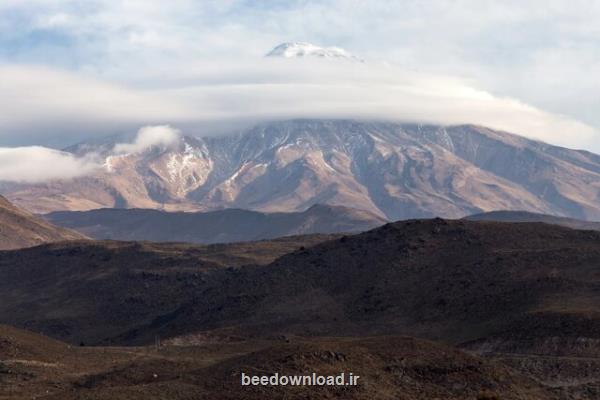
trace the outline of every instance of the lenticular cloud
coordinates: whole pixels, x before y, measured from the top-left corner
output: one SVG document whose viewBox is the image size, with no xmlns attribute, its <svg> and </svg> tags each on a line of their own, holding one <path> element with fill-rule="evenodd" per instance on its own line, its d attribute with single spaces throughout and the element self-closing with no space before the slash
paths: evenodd
<svg viewBox="0 0 600 400">
<path fill-rule="evenodd" d="M 36 132 L 42 130 L 50 134 L 73 132 L 73 138 L 81 135 L 80 126 L 86 126 L 86 133 L 104 134 L 108 131 L 130 130 L 132 126 L 170 123 L 188 128 L 198 124 L 239 120 L 256 120 L 294 118 L 330 118 L 379 119 L 407 122 L 449 125 L 458 124 L 476 124 L 511 132 L 561 145 L 586 147 L 597 134 L 595 129 L 567 117 L 549 113 L 510 98 L 501 98 L 473 87 L 460 80 L 449 77 L 419 73 L 378 63 L 341 61 L 337 59 L 293 59 L 266 57 L 261 59 L 212 60 L 207 63 L 174 67 L 168 75 L 140 75 L 135 86 L 95 80 L 74 74 L 30 67 L 0 67 L 0 74 L 8 79 L 0 81 L 0 96 L 12 99 L 0 109 L 0 139 L 9 132 Z M 120 147 L 117 151 L 129 151 L 145 144 L 141 142 Z M 30 81 L 24 82 L 24 77 L 33 77 L 34 84 Z M 64 94 L 58 97 L 54 94 L 59 90 Z"/>
</svg>

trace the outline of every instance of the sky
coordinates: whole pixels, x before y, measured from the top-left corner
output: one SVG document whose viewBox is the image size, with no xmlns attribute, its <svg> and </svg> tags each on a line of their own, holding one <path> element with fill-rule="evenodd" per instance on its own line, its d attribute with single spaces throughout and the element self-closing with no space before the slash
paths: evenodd
<svg viewBox="0 0 600 400">
<path fill-rule="evenodd" d="M 0 2 L 0 147 L 0 159 L 6 151 L 40 150 L 40 146 L 59 148 L 90 137 L 137 131 L 144 126 L 168 125 L 185 134 L 208 135 L 258 120 L 297 117 L 373 118 L 440 124 L 477 123 L 564 146 L 600 152 L 600 23 L 600 1 L 529 1 L 443 0 L 365 1 L 351 0 L 281 1 L 205 0 L 137 1 L 97 0 L 75 1 L 36 0 Z M 365 63 L 268 59 L 263 56 L 277 44 L 299 40 L 323 46 L 338 46 L 364 59 Z"/>
</svg>

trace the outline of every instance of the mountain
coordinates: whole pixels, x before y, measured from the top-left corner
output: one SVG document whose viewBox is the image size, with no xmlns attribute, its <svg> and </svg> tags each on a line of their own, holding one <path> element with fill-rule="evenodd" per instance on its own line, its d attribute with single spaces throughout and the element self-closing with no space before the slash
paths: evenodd
<svg viewBox="0 0 600 400">
<path fill-rule="evenodd" d="M 584 221 L 571 218 L 559 217 L 551 215 L 541 214 L 523 211 L 506 211 L 493 211 L 485 213 L 476 214 L 463 218 L 465 219 L 475 221 L 488 221 L 511 222 L 540 222 L 568 227 L 573 229 L 586 230 L 593 230 L 600 231 L 600 222 Z"/>
<path fill-rule="evenodd" d="M 292 120 L 260 124 L 236 134 L 203 138 L 181 137 L 178 144 L 167 148 L 153 147 L 139 153 L 113 154 L 114 141 L 100 144 L 83 143 L 66 150 L 81 156 L 92 151 L 105 159 L 104 167 L 92 176 L 34 185 L 18 185 L 5 190 L 9 199 L 18 205 L 38 213 L 66 210 L 88 210 L 98 208 L 149 208 L 186 211 L 204 211 L 228 208 L 239 208 L 267 212 L 300 212 L 315 204 L 341 205 L 365 210 L 390 220 L 439 216 L 451 219 L 493 210 L 519 210 L 591 220 L 600 219 L 600 156 L 587 152 L 566 149 L 477 126 L 430 126 L 344 120 Z"/>
<path fill-rule="evenodd" d="M 338 47 L 321 47 L 310 43 L 302 42 L 286 42 L 277 46 L 269 52 L 266 56 L 271 57 L 296 58 L 309 57 L 329 59 L 338 59 L 362 62 L 362 60 L 343 49 Z"/>
<path fill-rule="evenodd" d="M 208 212 L 169 212 L 147 209 L 102 209 L 80 212 L 61 211 L 47 214 L 43 217 L 57 225 L 76 230 L 96 239 L 131 240 L 144 240 L 164 242 L 215 243 L 250 241 L 269 239 L 286 236 L 319 233 L 325 234 L 334 233 L 347 233 L 365 231 L 384 224 L 385 220 L 369 212 L 338 206 L 315 205 L 301 213 L 265 213 L 236 209 L 231 209 Z"/>
<path fill-rule="evenodd" d="M 55 226 L 41 218 L 36 217 L 29 213 L 16 207 L 5 198 L 0 195 L 0 250 L 13 249 L 34 246 L 45 243 L 70 240 L 79 240 L 87 238 L 83 235 L 73 231 Z"/>
</svg>

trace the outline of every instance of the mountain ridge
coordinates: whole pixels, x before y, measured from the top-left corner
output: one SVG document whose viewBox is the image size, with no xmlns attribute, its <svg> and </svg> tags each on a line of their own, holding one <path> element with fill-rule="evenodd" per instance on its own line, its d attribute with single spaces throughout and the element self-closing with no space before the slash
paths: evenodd
<svg viewBox="0 0 600 400">
<path fill-rule="evenodd" d="M 161 242 L 183 242 L 207 244 L 263 240 L 295 235 L 349 233 L 364 231 L 382 225 L 388 221 L 368 212 L 340 206 L 314 205 L 304 211 L 297 213 L 267 213 L 237 209 L 229 209 L 204 212 L 169 212 L 150 209 L 102 209 L 78 212 L 56 212 L 45 214 L 44 218 L 57 225 L 76 230 L 96 239 L 125 240 L 147 240 Z"/>
<path fill-rule="evenodd" d="M 600 219 L 600 156 L 588 152 L 565 149 L 511 134 L 471 125 L 449 126 L 421 125 L 374 121 L 300 119 L 263 123 L 231 135 L 199 138 L 182 137 L 174 149 L 150 149 L 142 153 L 114 155 L 109 152 L 111 144 L 100 146 L 82 144 L 68 149 L 76 155 L 95 149 L 105 156 L 105 168 L 93 176 L 38 185 L 15 185 L 6 193 L 16 204 L 39 213 L 64 210 L 87 210 L 97 208 L 153 208 L 171 211 L 206 211 L 225 208 L 240 208 L 266 212 L 301 211 L 317 203 L 349 206 L 369 211 L 389 220 L 430 217 L 461 218 L 470 214 L 501 209 L 523 210 L 582 219 Z"/>
<path fill-rule="evenodd" d="M 74 231 L 56 226 L 41 218 L 35 216 L 15 206 L 2 196 L 0 196 L 0 250 L 19 249 L 17 248 L 29 247 L 52 242 L 72 240 L 79 240 L 86 239 L 86 236 Z"/>
</svg>

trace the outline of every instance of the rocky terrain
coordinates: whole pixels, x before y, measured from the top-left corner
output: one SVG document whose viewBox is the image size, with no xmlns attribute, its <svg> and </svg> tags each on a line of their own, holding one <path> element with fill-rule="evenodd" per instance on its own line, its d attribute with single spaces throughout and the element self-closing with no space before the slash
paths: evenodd
<svg viewBox="0 0 600 400">
<path fill-rule="evenodd" d="M 0 321 L 69 341 L 74 344 L 82 342 L 89 344 L 112 343 L 126 344 L 127 340 L 117 340 L 113 338 L 147 324 L 164 314 L 169 313 L 180 304 L 190 301 L 209 287 L 217 287 L 222 276 L 241 266 L 256 266 L 270 263 L 279 256 L 336 237 L 327 235 L 311 235 L 260 242 L 212 245 L 169 244 L 128 242 L 102 242 L 86 241 L 58 243 L 19 251 L 0 252 Z"/>
<path fill-rule="evenodd" d="M 86 239 L 84 235 L 71 230 L 55 226 L 45 220 L 16 207 L 0 195 L 0 250 L 13 249 L 35 246 L 40 244 L 61 241 Z"/>
<path fill-rule="evenodd" d="M 600 301 L 596 268 L 600 259 L 600 232 L 575 230 L 541 223 L 508 223 L 434 220 L 401 221 L 354 236 L 302 236 L 270 241 L 211 246 L 125 242 L 89 242 L 63 243 L 0 253 L 0 321 L 73 342 L 133 344 L 151 342 L 156 334 L 169 337 L 206 330 L 224 330 L 232 334 L 258 336 L 277 334 L 316 335 L 351 335 L 400 334 L 467 344 L 476 349 L 518 349 L 521 353 L 541 348 L 547 351 L 592 354 L 586 346 L 600 340 L 600 321 L 594 306 Z"/>
<path fill-rule="evenodd" d="M 0 396 L 7 398 L 143 398 L 285 398 L 526 399 L 596 399 L 600 393 L 600 346 L 599 289 L 600 233 L 545 224 L 432 219 L 398 222 L 356 235 L 312 235 L 238 244 L 202 245 L 88 241 L 54 244 L 0 253 L 0 321 L 64 340 L 66 344 L 10 328 L 0 329 Z M 350 370 L 364 376 L 363 384 L 356 388 L 249 388 L 238 385 L 241 371 L 296 374 L 307 370 L 328 373 Z M 95 347 L 111 344 L 135 347 Z M 162 346 L 153 346 L 159 336 Z"/>
<path fill-rule="evenodd" d="M 237 208 L 267 212 L 300 212 L 316 204 L 340 205 L 365 210 L 389 220 L 436 216 L 454 218 L 494 210 L 521 210 L 588 220 L 600 219 L 600 156 L 588 152 L 571 150 L 476 126 L 430 126 L 344 120 L 293 120 L 260 124 L 236 134 L 208 137 L 182 137 L 173 146 L 151 148 L 138 152 L 115 154 L 115 145 L 124 138 L 113 138 L 76 145 L 65 150 L 80 156 L 93 154 L 103 160 L 103 166 L 93 175 L 72 180 L 35 184 L 2 186 L 3 193 L 16 204 L 36 213 L 66 210 L 87 210 L 99 208 L 148 208 L 191 211 Z"/>
<path fill-rule="evenodd" d="M 88 347 L 72 346 L 10 327 L 0 326 L 0 399 L 128 399 L 256 399 L 275 398 L 298 399 L 315 398 L 382 399 L 515 399 L 523 400 L 560 399 L 552 391 L 534 379 L 520 374 L 505 364 L 466 353 L 441 344 L 405 337 L 347 338 L 296 338 L 286 341 L 243 341 L 223 343 L 216 342 L 193 346 L 164 345 L 160 347 Z M 245 387 L 240 385 L 240 373 L 304 375 L 308 371 L 326 375 L 352 372 L 360 377 L 357 387 Z"/>
<path fill-rule="evenodd" d="M 69 342 L 70 346 L 22 332 L 35 345 L 15 351 L 13 332 L 0 338 L 0 377 L 4 398 L 21 398 L 36 393 L 59 398 L 178 398 L 213 398 L 264 398 L 268 394 L 293 398 L 322 397 L 430 399 L 434 397 L 464 399 L 596 399 L 600 391 L 600 320 L 597 310 L 600 301 L 597 269 L 600 259 L 600 232 L 573 229 L 542 223 L 508 223 L 435 219 L 398 222 L 356 235 L 308 235 L 268 241 L 232 244 L 204 245 L 98 241 L 68 242 L 0 253 L 0 321 Z M 311 388 L 294 391 L 277 388 L 244 388 L 236 384 L 240 371 L 300 372 L 307 369 L 319 371 L 352 370 L 365 375 L 365 384 L 355 390 Z M 87 347 L 88 345 L 147 345 L 151 347 Z M 152 345 L 159 336 L 164 347 L 157 351 Z"/>
<path fill-rule="evenodd" d="M 563 351 L 573 354 L 592 353 L 586 346 L 597 342 L 600 337 L 600 321 L 594 305 L 600 301 L 596 271 L 600 255 L 600 232 L 580 231 L 540 223 L 518 224 L 435 220 L 423 221 L 417 220 L 390 224 L 372 231 L 327 242 L 286 255 L 259 269 L 235 269 L 217 290 L 208 290 L 188 304 L 183 304 L 141 331 L 156 330 L 166 336 L 202 329 L 235 329 L 259 335 L 276 332 L 306 335 L 366 335 L 396 333 L 455 343 L 470 343 L 478 349 L 500 350 L 513 347 L 535 353 L 539 347 L 558 355 Z M 134 341 L 138 332 L 131 332 L 123 337 Z"/>
<path fill-rule="evenodd" d="M 384 224 L 385 220 L 369 212 L 340 206 L 315 205 L 305 211 L 296 213 L 266 213 L 236 209 L 231 209 L 208 212 L 170 212 L 148 209 L 102 209 L 78 212 L 74 211 L 53 212 L 43 217 L 57 225 L 76 230 L 96 239 L 129 240 L 139 240 L 163 242 L 222 243 L 262 240 L 294 235 L 342 233 L 348 233 L 365 231 Z"/>
</svg>

